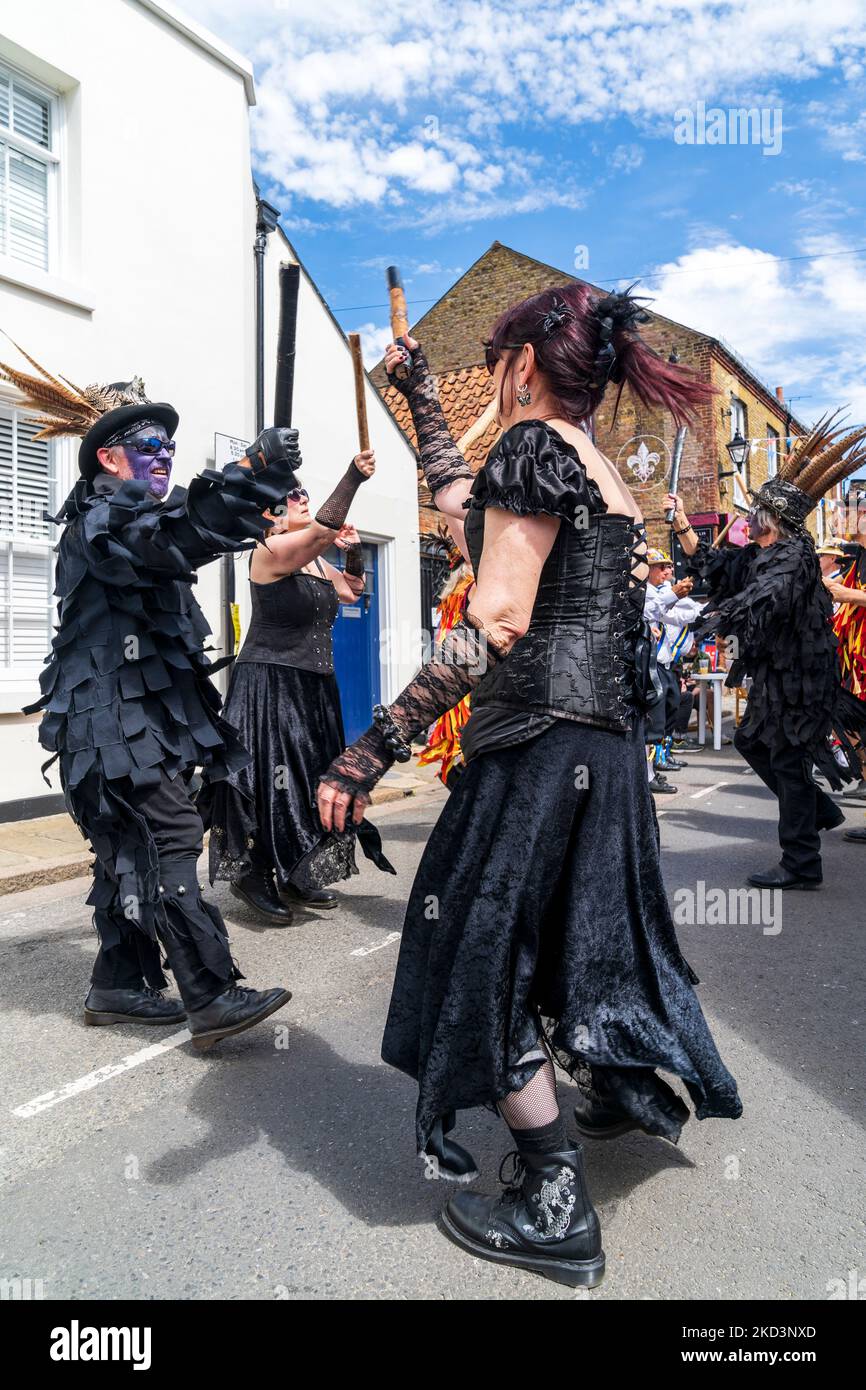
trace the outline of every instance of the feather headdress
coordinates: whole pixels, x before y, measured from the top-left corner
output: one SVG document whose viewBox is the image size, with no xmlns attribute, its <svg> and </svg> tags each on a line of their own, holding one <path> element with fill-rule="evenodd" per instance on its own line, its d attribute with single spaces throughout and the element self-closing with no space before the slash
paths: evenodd
<svg viewBox="0 0 866 1390">
<path fill-rule="evenodd" d="M 65 378 L 53 375 L 10 338 L 11 342 L 39 375 L 20 370 L 0 360 L 0 378 L 16 386 L 25 395 L 24 408 L 34 412 L 40 429 L 34 438 L 47 439 L 70 435 L 82 436 L 109 411 L 122 407 L 148 404 L 143 381 L 138 376 L 129 382 L 106 385 L 95 384 L 79 388 Z"/>
<path fill-rule="evenodd" d="M 794 484 L 817 502 L 828 489 L 852 473 L 866 461 L 866 426 L 846 430 L 844 419 L 840 420 L 841 411 L 837 410 L 821 418 L 809 433 L 797 439 L 789 455 L 777 476 Z"/>
<path fill-rule="evenodd" d="M 822 417 L 810 431 L 796 440 L 788 456 L 776 475 L 761 486 L 753 495 L 755 504 L 765 506 L 795 527 L 802 527 L 806 517 L 826 492 L 866 463 L 866 427 L 847 429 L 839 409 Z"/>
</svg>

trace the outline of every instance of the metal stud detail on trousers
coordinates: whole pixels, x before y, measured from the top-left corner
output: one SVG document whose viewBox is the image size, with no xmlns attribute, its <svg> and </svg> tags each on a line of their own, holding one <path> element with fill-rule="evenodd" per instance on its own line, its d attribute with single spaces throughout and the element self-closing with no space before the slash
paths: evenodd
<svg viewBox="0 0 866 1390">
<path fill-rule="evenodd" d="M 178 895 L 184 895 L 186 890 L 184 885 L 179 885 L 177 889 Z"/>
</svg>

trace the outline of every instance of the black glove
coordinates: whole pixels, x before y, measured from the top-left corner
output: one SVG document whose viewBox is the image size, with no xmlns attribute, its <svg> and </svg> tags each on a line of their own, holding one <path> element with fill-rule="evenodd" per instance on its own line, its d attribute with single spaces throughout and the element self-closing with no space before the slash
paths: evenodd
<svg viewBox="0 0 866 1390">
<path fill-rule="evenodd" d="M 299 437 L 297 429 L 281 427 L 269 427 L 262 431 L 253 442 L 246 454 L 252 460 L 253 472 L 259 471 L 272 463 L 286 461 L 294 471 L 301 466 L 302 460 L 298 441 Z"/>
</svg>

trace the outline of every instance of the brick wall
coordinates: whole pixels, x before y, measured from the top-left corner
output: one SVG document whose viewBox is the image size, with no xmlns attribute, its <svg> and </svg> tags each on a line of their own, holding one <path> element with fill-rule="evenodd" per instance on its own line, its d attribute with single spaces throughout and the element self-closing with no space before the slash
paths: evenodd
<svg viewBox="0 0 866 1390">
<path fill-rule="evenodd" d="M 720 464 L 726 471 L 731 465 L 724 446 L 730 439 L 730 418 L 722 413 L 729 409 L 732 390 L 747 406 L 747 434 L 766 436 L 770 424 L 780 435 L 779 462 L 783 456 L 786 408 L 713 340 L 697 331 L 654 314 L 641 331 L 650 345 L 666 359 L 675 349 L 681 363 L 718 387 L 721 394 L 700 409 L 686 437 L 678 486 L 688 513 L 725 513 L 733 510 L 731 479 L 719 481 Z M 414 326 L 435 376 L 457 372 L 483 362 L 482 340 L 487 337 L 498 314 L 514 303 L 551 286 L 570 284 L 577 278 L 496 242 Z M 645 408 L 627 389 L 623 391 L 615 423 L 616 388 L 610 387 L 596 419 L 597 446 L 615 464 L 635 494 L 644 513 L 651 542 L 669 547 L 672 537 L 663 517 L 676 429 L 668 412 Z M 444 384 L 443 409 L 455 433 L 462 433 L 469 418 L 480 414 L 489 397 L 489 387 L 482 387 L 471 380 L 457 389 L 453 381 Z M 653 476 L 643 484 L 629 465 L 639 448 L 641 435 L 648 450 L 659 455 Z M 422 534 L 433 534 L 440 525 L 423 483 L 419 488 L 419 528 Z M 766 478 L 767 462 L 766 446 L 753 453 L 750 470 L 753 488 Z M 386 378 L 380 362 L 370 375 L 384 394 Z M 397 414 L 398 406 L 391 392 L 385 398 Z"/>
</svg>

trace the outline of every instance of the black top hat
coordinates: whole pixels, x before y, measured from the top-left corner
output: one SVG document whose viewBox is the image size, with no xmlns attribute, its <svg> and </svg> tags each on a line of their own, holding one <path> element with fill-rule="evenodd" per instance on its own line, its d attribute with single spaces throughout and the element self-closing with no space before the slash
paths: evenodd
<svg viewBox="0 0 866 1390">
<path fill-rule="evenodd" d="M 78 453 L 79 472 L 91 481 L 101 469 L 97 454 L 98 449 L 106 446 L 109 441 L 119 434 L 150 422 L 163 426 L 170 438 L 175 434 L 179 421 L 179 415 L 169 403 L 153 403 L 144 400 L 138 403 L 119 407 L 106 411 L 89 429 L 82 440 Z"/>
<path fill-rule="evenodd" d="M 754 506 L 761 506 L 771 511 L 793 529 L 800 531 L 805 529 L 805 524 L 808 513 L 817 505 L 817 499 L 810 496 L 792 482 L 775 477 L 766 482 L 753 494 L 752 501 Z"/>
</svg>

